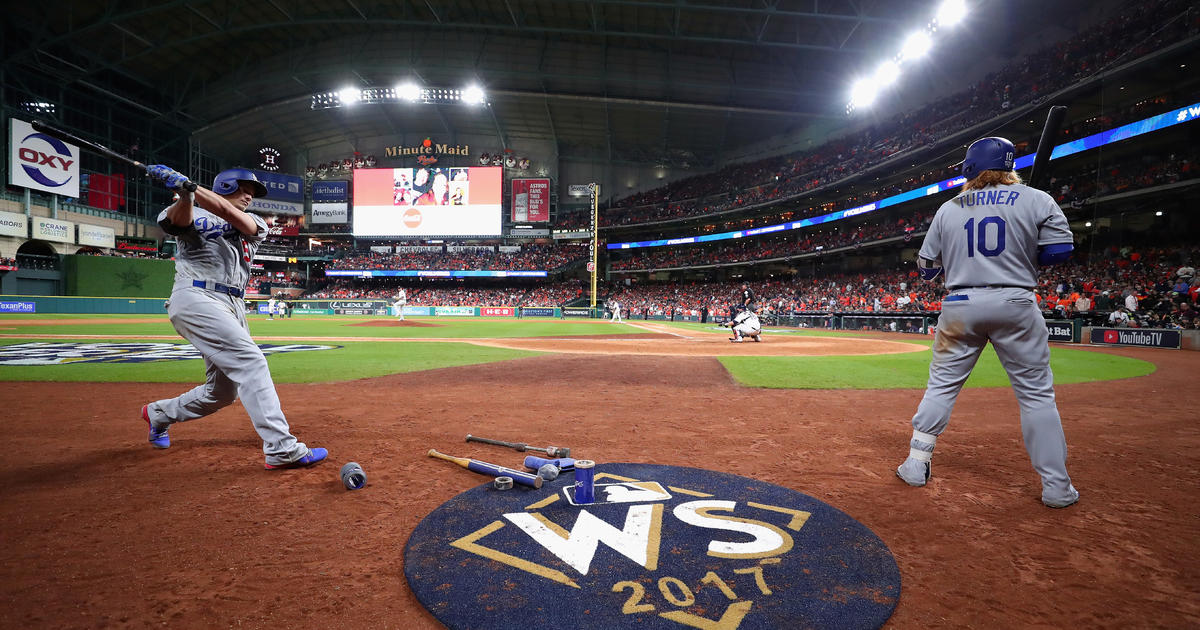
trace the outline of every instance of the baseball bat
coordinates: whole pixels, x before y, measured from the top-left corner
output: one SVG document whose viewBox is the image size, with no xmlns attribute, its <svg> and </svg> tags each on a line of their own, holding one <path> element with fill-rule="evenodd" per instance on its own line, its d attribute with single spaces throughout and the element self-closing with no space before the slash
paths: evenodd
<svg viewBox="0 0 1200 630">
<path fill-rule="evenodd" d="M 1046 166 L 1050 159 L 1056 138 L 1068 107 L 1062 106 L 1051 106 L 1036 150 L 1036 155 L 1031 168 L 1027 184 L 1033 188 L 1042 189 L 1046 177 L 1047 170 Z"/>
<path fill-rule="evenodd" d="M 552 464 L 561 470 L 559 471 L 574 470 L 575 459 L 569 458 L 546 459 L 533 456 L 526 456 L 524 462 L 524 466 L 529 469 L 538 470 L 542 466 L 546 464 Z"/>
<path fill-rule="evenodd" d="M 530 446 L 526 443 L 510 442 L 479 437 L 469 434 L 465 437 L 467 442 L 477 442 L 507 447 L 522 452 L 529 450 L 544 453 L 550 457 L 559 458 L 565 458 L 570 456 L 570 448 L 553 446 L 541 447 Z"/>
<path fill-rule="evenodd" d="M 541 487 L 543 482 L 542 477 L 526 472 L 472 459 L 447 455 L 433 449 L 428 450 L 428 456 L 452 462 L 471 471 L 492 476 L 510 476 L 515 483 L 537 488 Z"/>
<path fill-rule="evenodd" d="M 39 120 L 33 120 L 30 124 L 37 131 L 64 141 L 77 144 L 91 151 L 125 163 L 147 172 L 147 165 L 97 143 L 87 140 Z M 189 180 L 182 186 L 193 193 L 197 188 L 197 184 Z"/>
</svg>

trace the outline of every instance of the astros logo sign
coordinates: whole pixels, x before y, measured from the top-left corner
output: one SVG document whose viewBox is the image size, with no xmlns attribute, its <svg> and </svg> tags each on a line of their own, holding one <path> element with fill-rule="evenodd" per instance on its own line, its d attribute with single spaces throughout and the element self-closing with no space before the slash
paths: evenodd
<svg viewBox="0 0 1200 630">
<path fill-rule="evenodd" d="M 520 486 L 502 492 L 486 484 L 460 494 L 427 516 L 413 532 L 405 552 L 405 573 L 413 592 L 434 617 L 450 628 L 698 628 L 716 630 L 811 627 L 875 628 L 887 621 L 900 595 L 899 573 L 890 551 L 874 533 L 837 509 L 802 493 L 747 478 L 699 469 L 639 464 L 598 464 L 594 504 L 574 505 L 571 471 L 537 489 Z"/>
</svg>

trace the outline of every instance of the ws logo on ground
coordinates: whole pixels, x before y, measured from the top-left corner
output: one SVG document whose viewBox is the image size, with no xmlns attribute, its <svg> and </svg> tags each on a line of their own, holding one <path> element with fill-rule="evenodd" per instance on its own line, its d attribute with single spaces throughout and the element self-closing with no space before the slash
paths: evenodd
<svg viewBox="0 0 1200 630">
<path fill-rule="evenodd" d="M 31 342 L 0 347 L 0 365 L 55 365 L 81 363 L 142 363 L 162 361 L 201 359 L 203 355 L 190 344 L 160 343 L 69 343 Z M 258 344 L 265 355 L 280 353 L 336 349 L 343 346 L 299 344 L 284 345 Z"/>
<path fill-rule="evenodd" d="M 699 469 L 641 464 L 601 464 L 596 467 L 596 502 L 589 505 L 572 505 L 567 488 L 574 484 L 569 472 L 537 489 L 521 487 L 499 492 L 488 483 L 458 495 L 424 518 L 412 534 L 405 551 L 405 574 L 417 598 L 439 621 L 451 628 L 643 628 L 728 630 L 758 628 L 878 628 L 890 617 L 900 595 L 900 573 L 888 548 L 872 531 L 842 512 L 814 498 L 789 489 L 738 476 Z"/>
</svg>

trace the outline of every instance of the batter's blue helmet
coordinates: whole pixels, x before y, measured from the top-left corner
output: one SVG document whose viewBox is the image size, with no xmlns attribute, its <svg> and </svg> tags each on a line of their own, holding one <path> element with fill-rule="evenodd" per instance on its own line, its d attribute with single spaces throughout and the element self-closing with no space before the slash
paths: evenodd
<svg viewBox="0 0 1200 630">
<path fill-rule="evenodd" d="M 242 168 L 231 168 L 218 173 L 214 179 L 212 190 L 221 195 L 227 195 L 237 191 L 241 182 L 250 182 L 254 189 L 253 198 L 267 196 L 267 189 L 258 179 L 252 171 Z"/>
<path fill-rule="evenodd" d="M 987 137 L 976 141 L 968 147 L 965 158 L 962 164 L 962 175 L 968 179 L 972 179 L 985 170 L 1000 170 L 1009 171 L 1013 170 L 1015 158 L 1015 147 L 1009 140 L 999 137 Z"/>
</svg>

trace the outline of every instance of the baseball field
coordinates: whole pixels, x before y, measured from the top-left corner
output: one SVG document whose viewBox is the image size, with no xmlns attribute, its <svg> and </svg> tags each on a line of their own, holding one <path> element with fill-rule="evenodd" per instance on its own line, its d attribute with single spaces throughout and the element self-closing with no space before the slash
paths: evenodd
<svg viewBox="0 0 1200 630">
<path fill-rule="evenodd" d="M 175 396 L 204 380 L 204 366 L 162 316 L 12 316 L 0 317 L 0 396 L 4 409 L 0 549 L 0 627 L 140 627 L 152 619 L 169 619 L 173 628 L 260 627 L 286 616 L 298 626 L 429 628 L 440 626 L 410 592 L 404 576 L 404 545 L 420 520 L 452 497 L 491 479 L 424 456 L 429 449 L 515 467 L 523 454 L 463 440 L 469 434 L 572 449 L 574 458 L 702 468 L 749 477 L 807 494 L 840 509 L 875 532 L 896 557 L 904 589 L 888 627 L 1185 627 L 1200 615 L 1200 527 L 1196 522 L 1194 473 L 1200 444 L 1192 393 L 1200 362 L 1195 352 L 1054 345 L 1051 360 L 1079 504 L 1064 510 L 1046 509 L 1022 442 L 1016 401 L 995 355 L 987 351 L 960 396 L 925 489 L 910 488 L 893 473 L 904 457 L 929 364 L 929 336 L 767 328 L 760 343 L 731 344 L 726 331 L 704 324 L 494 319 L 295 318 L 275 320 L 251 316 L 252 335 L 264 347 L 291 429 L 304 443 L 328 448 L 331 460 L 308 470 L 263 471 L 260 443 L 239 403 L 204 419 L 171 427 L 171 449 L 150 449 L 139 410 L 146 402 Z M 347 492 L 336 473 L 349 460 L 362 464 L 370 481 L 362 491 Z"/>
</svg>

